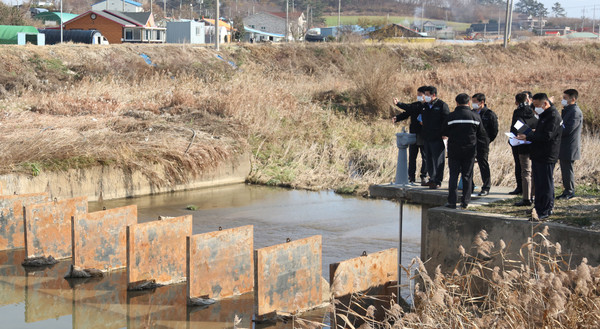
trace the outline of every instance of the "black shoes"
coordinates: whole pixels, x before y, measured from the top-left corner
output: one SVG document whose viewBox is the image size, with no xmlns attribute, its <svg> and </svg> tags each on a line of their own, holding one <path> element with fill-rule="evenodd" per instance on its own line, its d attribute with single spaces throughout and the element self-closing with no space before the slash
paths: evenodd
<svg viewBox="0 0 600 329">
<path fill-rule="evenodd" d="M 559 196 L 555 197 L 556 200 L 562 200 L 560 199 L 569 200 L 575 197 L 576 196 L 572 193 L 573 194 L 562 194 Z"/>
<path fill-rule="evenodd" d="M 456 209 L 456 207 L 457 209 L 456 204 L 445 203 L 447 204 L 444 205 L 444 207 L 452 209 Z"/>
<path fill-rule="evenodd" d="M 480 196 L 485 196 L 489 195 L 489 191 L 485 190 L 483 190 L 477 195 Z"/>
<path fill-rule="evenodd" d="M 421 186 L 430 186 L 432 182 L 433 181 L 429 181 L 421 180 Z"/>
<path fill-rule="evenodd" d="M 522 194 L 522 189 L 518 189 L 518 188 L 508 193 L 510 195 L 515 195 Z"/>
<path fill-rule="evenodd" d="M 532 201 L 528 200 L 522 200 L 520 201 L 515 203 L 514 205 L 519 207 L 526 206 L 530 206 L 532 205 Z"/>
</svg>

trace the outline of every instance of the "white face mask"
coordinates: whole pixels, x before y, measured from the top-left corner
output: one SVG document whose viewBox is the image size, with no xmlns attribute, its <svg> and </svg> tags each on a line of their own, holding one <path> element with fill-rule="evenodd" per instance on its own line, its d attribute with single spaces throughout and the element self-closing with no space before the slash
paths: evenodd
<svg viewBox="0 0 600 329">
<path fill-rule="evenodd" d="M 472 107 L 474 110 L 478 110 L 479 109 L 479 105 L 478 103 L 474 103 L 473 102 Z"/>
<path fill-rule="evenodd" d="M 539 115 L 541 115 L 544 111 L 544 109 L 540 107 L 536 107 L 535 110 L 535 112 Z"/>
<path fill-rule="evenodd" d="M 432 101 L 432 97 L 430 96 L 424 96 L 424 100 L 428 103 Z"/>
<path fill-rule="evenodd" d="M 424 99 L 424 97 L 420 95 L 417 96 L 417 101 L 422 102 Z"/>
<path fill-rule="evenodd" d="M 564 106 L 568 106 L 569 105 L 567 100 L 566 99 L 562 99 L 561 103 L 563 107 Z"/>
</svg>

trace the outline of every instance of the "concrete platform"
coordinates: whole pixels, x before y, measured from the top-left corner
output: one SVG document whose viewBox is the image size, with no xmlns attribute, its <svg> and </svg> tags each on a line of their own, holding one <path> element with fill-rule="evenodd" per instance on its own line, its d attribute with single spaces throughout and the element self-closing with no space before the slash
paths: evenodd
<svg viewBox="0 0 600 329">
<path fill-rule="evenodd" d="M 442 188 L 434 190 L 427 187 L 423 187 L 419 185 L 398 185 L 394 184 L 378 185 L 370 185 L 369 190 L 370 196 L 374 198 L 379 198 L 397 200 L 403 200 L 407 202 L 419 204 L 432 207 L 443 206 L 447 201 L 448 193 L 447 182 L 443 182 Z M 482 205 L 512 198 L 515 196 L 507 194 L 514 189 L 507 187 L 492 187 L 488 196 L 480 197 L 476 196 L 472 197 L 470 205 Z M 479 193 L 481 189 L 477 188 L 474 193 Z M 461 191 L 459 190 L 458 194 L 460 199 Z"/>
</svg>

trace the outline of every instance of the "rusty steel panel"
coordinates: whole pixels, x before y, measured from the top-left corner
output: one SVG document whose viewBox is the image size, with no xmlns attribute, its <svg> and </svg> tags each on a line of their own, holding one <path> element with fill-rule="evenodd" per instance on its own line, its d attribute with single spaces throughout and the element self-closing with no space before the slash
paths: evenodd
<svg viewBox="0 0 600 329">
<path fill-rule="evenodd" d="M 185 281 L 186 275 L 186 237 L 192 235 L 192 215 L 184 216 L 128 226 L 127 231 L 127 264 L 128 282 L 129 288 L 140 282 L 154 280 L 161 284 L 170 284 Z"/>
<path fill-rule="evenodd" d="M 321 265 L 322 253 L 322 237 L 319 235 L 282 244 L 255 250 L 255 314 L 260 317 L 277 312 L 290 313 L 294 314 L 317 307 L 322 304 L 321 283 L 322 269 Z"/>
<path fill-rule="evenodd" d="M 187 240 L 187 275 L 188 297 L 194 298 L 198 297 L 219 298 L 224 298 L 242 294 L 252 291 L 254 282 L 253 239 L 253 225 L 241 227 L 191 236 Z"/>
<path fill-rule="evenodd" d="M 344 261 L 330 265 L 330 282 L 333 295 L 337 298 L 355 293 L 368 291 L 372 288 L 378 288 L 396 280 L 398 272 L 398 259 L 397 248 L 390 249 Z"/>
<path fill-rule="evenodd" d="M 33 194 L 0 196 L 0 250 L 7 250 L 25 247 L 24 236 L 24 226 L 23 207 L 35 204 L 48 202 L 49 200 L 47 193 L 37 193 Z"/>
<path fill-rule="evenodd" d="M 107 271 L 126 267 L 127 263 L 126 252 L 127 248 L 126 227 L 137 223 L 137 205 L 123 207 L 80 215 L 73 218 L 72 232 L 73 250 L 73 265 L 83 268 L 92 268 Z"/>
<path fill-rule="evenodd" d="M 79 197 L 69 199 L 33 205 L 25 208 L 25 242 L 26 254 L 27 258 L 45 256 L 52 256 L 57 259 L 68 258 L 72 256 L 71 231 L 71 217 L 86 214 L 88 207 L 87 197 Z"/>
</svg>

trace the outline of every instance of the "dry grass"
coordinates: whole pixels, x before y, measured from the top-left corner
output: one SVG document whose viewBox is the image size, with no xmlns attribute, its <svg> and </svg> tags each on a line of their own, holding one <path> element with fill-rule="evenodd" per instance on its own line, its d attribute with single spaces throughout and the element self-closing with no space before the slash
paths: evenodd
<svg viewBox="0 0 600 329">
<path fill-rule="evenodd" d="M 563 257 L 560 244 L 551 242 L 546 228 L 538 232 L 522 244 L 520 255 L 506 255 L 506 245 L 501 239 L 496 247 L 487 238 L 487 233 L 481 230 L 474 242 L 475 255 L 469 255 L 461 245 L 459 249 L 462 256 L 453 273 L 445 275 L 438 269 L 432 276 L 419 259 L 414 260 L 411 268 L 405 269 L 409 279 L 421 281 L 415 286 L 412 309 L 407 312 L 398 305 L 392 303 L 385 320 L 376 322 L 366 311 L 354 315 L 367 321 L 367 328 L 549 328 L 597 328 L 600 324 L 600 267 L 589 266 L 585 258 L 578 266 L 573 266 Z M 500 266 L 490 267 L 491 258 L 501 259 Z M 347 311 L 343 308 L 337 312 Z M 350 327 L 343 325 L 338 328 Z"/>
<path fill-rule="evenodd" d="M 579 89 L 588 127 L 598 126 L 593 97 L 599 86 L 600 67 L 588 64 L 600 57 L 600 46 L 594 43 L 566 43 L 557 41 L 514 45 L 507 51 L 496 45 L 464 46 L 369 46 L 357 44 L 297 45 L 254 45 L 226 47 L 221 54 L 239 66 L 239 71 L 215 57 L 212 50 L 201 47 L 157 45 L 122 45 L 103 47 L 71 45 L 48 47 L 2 47 L 0 77 L 0 108 L 4 129 L 0 170 L 4 173 L 34 164 L 42 169 L 67 168 L 75 165 L 110 164 L 137 168 L 160 164 L 171 168 L 174 181 L 193 175 L 236 153 L 249 150 L 253 155 L 253 170 L 249 178 L 251 182 L 311 189 L 333 189 L 347 193 L 364 192 L 369 184 L 390 182 L 394 178 L 396 155 L 394 133 L 402 129 L 389 121 L 392 96 L 412 101 L 415 88 L 424 84 L 437 85 L 442 99 L 449 102 L 460 92 L 488 94 L 489 106 L 499 114 L 502 130 L 508 130 L 514 94 L 520 90 L 544 91 L 557 97 L 569 86 Z M 494 185 L 509 185 L 513 183 L 512 156 L 501 135 L 491 146 L 490 160 Z M 575 163 L 579 181 L 599 165 L 600 141 L 587 129 L 582 160 Z M 149 66 L 138 56 L 142 52 L 149 55 L 157 66 Z M 184 153 L 192 137 L 191 128 L 198 134 L 189 152 Z M 46 165 L 58 161 L 60 166 Z"/>
</svg>

